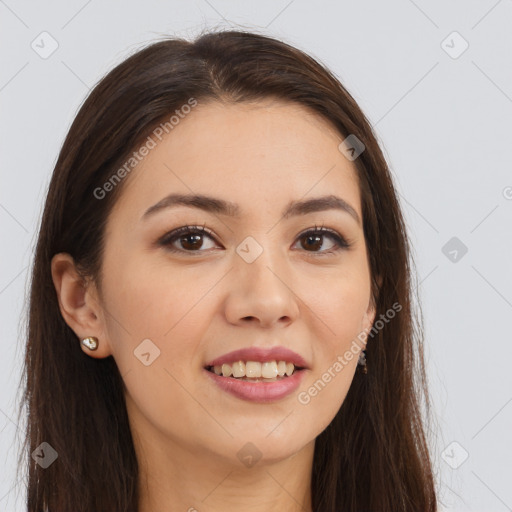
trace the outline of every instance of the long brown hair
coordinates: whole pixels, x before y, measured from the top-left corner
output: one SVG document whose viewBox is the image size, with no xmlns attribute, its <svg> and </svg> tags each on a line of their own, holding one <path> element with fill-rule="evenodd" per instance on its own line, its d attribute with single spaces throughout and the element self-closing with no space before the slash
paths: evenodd
<svg viewBox="0 0 512 512">
<path fill-rule="evenodd" d="M 84 354 L 76 337 L 61 315 L 51 275 L 51 259 L 57 252 L 69 253 L 86 276 L 100 285 L 105 222 L 123 186 L 123 181 L 100 201 L 93 196 L 163 119 L 168 117 L 193 97 L 197 101 L 243 102 L 270 98 L 298 103 L 330 122 L 344 138 L 354 134 L 366 148 L 355 161 L 361 193 L 364 229 L 378 319 L 396 302 L 402 306 L 399 314 L 369 338 L 367 347 L 368 375 L 356 373 L 344 403 L 329 426 L 316 439 L 311 490 L 313 509 L 319 512 L 359 511 L 402 512 L 437 510 L 435 485 L 426 433 L 430 409 L 424 365 L 422 328 L 414 313 L 412 260 L 405 226 L 390 171 L 368 120 L 339 80 L 314 59 L 290 45 L 267 36 L 241 31 L 208 31 L 191 42 L 174 38 L 162 39 L 134 53 L 99 81 L 79 110 L 60 151 L 50 183 L 40 227 L 31 279 L 25 361 L 22 378 L 24 390 L 22 407 L 27 407 L 27 430 L 19 465 L 28 468 L 28 512 L 136 512 L 138 508 L 138 468 L 124 400 L 124 383 L 112 356 L 98 360 Z M 31 453 L 45 441 L 59 454 L 55 462 L 45 469 L 36 464 Z"/>
</svg>

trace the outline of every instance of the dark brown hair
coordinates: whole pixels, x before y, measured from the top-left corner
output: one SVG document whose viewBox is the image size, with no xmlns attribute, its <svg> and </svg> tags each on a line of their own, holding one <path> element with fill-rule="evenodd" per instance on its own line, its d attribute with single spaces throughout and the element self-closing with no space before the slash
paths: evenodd
<svg viewBox="0 0 512 512">
<path fill-rule="evenodd" d="M 82 352 L 77 337 L 62 318 L 51 274 L 51 259 L 58 252 L 70 253 L 86 277 L 100 285 L 105 222 L 123 186 L 121 182 L 102 200 L 95 199 L 94 191 L 103 185 L 158 124 L 194 97 L 198 101 L 240 102 L 275 99 L 299 104 L 331 123 L 344 138 L 353 133 L 367 149 L 355 160 L 361 193 L 364 230 L 372 279 L 372 295 L 377 308 L 376 319 L 397 302 L 403 309 L 370 339 L 367 346 L 368 375 L 357 372 L 344 402 L 333 421 L 316 439 L 312 480 L 312 508 L 319 512 L 360 511 L 399 512 L 437 511 L 435 486 L 426 435 L 426 423 L 430 409 L 424 365 L 422 331 L 414 313 L 411 256 L 404 222 L 388 166 L 367 119 L 340 81 L 313 58 L 285 43 L 263 35 L 241 31 L 209 31 L 192 42 L 174 38 L 164 39 L 141 49 L 113 69 L 95 86 L 76 116 L 63 145 L 50 182 L 36 248 L 31 281 L 22 407 L 26 405 L 28 421 L 20 465 L 28 469 L 28 512 L 136 512 L 138 507 L 138 468 L 124 400 L 124 384 L 113 357 L 94 359 Z M 42 442 L 47 442 L 59 453 L 56 461 L 44 470 L 30 456 Z"/>
</svg>

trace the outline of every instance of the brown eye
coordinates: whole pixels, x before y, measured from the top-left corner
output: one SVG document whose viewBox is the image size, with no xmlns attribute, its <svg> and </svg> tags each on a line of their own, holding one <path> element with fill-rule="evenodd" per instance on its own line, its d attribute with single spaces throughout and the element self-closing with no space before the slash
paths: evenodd
<svg viewBox="0 0 512 512">
<path fill-rule="evenodd" d="M 168 251 L 176 252 L 198 254 L 207 250 L 204 246 L 204 241 L 205 237 L 215 242 L 215 239 L 210 231 L 203 226 L 183 226 L 166 234 L 159 242 L 160 245 L 165 246 Z M 319 256 L 330 255 L 339 251 L 350 247 L 351 245 L 345 238 L 335 231 L 324 227 L 319 228 L 315 225 L 315 229 L 311 229 L 301 234 L 298 238 L 302 247 L 305 251 Z M 330 239 L 334 243 L 330 248 L 321 250 L 326 238 Z M 181 247 L 176 246 L 179 243 Z"/>
<path fill-rule="evenodd" d="M 187 249 L 196 250 L 201 248 L 202 244 L 202 235 L 196 234 L 195 233 L 191 234 L 183 235 L 179 238 L 183 248 Z"/>
<path fill-rule="evenodd" d="M 332 254 L 340 250 L 350 247 L 350 245 L 343 236 L 332 230 L 325 228 L 315 228 L 314 230 L 310 230 L 300 235 L 299 240 L 303 241 L 300 245 L 308 252 L 319 253 L 319 255 L 328 254 Z M 324 240 L 326 237 L 334 241 L 334 246 L 326 250 L 318 250 L 323 246 Z"/>
<path fill-rule="evenodd" d="M 323 240 L 324 236 L 325 235 L 311 234 L 301 238 L 306 241 L 303 245 L 304 248 L 311 249 L 315 251 L 318 249 L 320 249 L 323 244 Z"/>
<path fill-rule="evenodd" d="M 203 238 L 206 237 L 214 240 L 213 237 L 207 229 L 203 227 L 193 226 L 183 226 L 167 234 L 161 239 L 159 243 L 168 249 L 174 252 L 205 252 L 200 250 L 203 248 L 204 242 Z M 181 244 L 181 248 L 175 246 L 177 242 Z"/>
</svg>

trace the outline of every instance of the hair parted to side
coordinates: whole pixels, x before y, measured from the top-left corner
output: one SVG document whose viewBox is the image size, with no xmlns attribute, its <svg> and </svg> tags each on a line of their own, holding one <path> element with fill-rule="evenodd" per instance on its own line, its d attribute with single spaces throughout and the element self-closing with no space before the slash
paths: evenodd
<svg viewBox="0 0 512 512">
<path fill-rule="evenodd" d="M 426 434 L 430 408 L 424 365 L 422 331 L 414 314 L 409 241 L 388 166 L 367 119 L 338 79 L 310 56 L 285 43 L 264 35 L 241 31 L 207 31 L 191 42 L 175 38 L 162 39 L 136 52 L 108 73 L 93 89 L 76 116 L 60 152 L 49 187 L 38 236 L 30 287 L 26 352 L 21 384 L 24 392 L 19 414 L 27 414 L 27 431 L 18 467 L 28 468 L 28 512 L 136 512 L 138 508 L 138 468 L 124 400 L 124 384 L 113 357 L 94 359 L 82 352 L 79 341 L 62 317 L 51 275 L 51 259 L 58 252 L 68 252 L 79 265 L 84 278 L 93 279 L 101 290 L 101 268 L 106 220 L 128 176 L 99 201 L 94 195 L 157 125 L 193 98 L 200 104 L 210 101 L 235 102 L 273 99 L 301 104 L 331 123 L 343 137 L 353 134 L 364 143 L 366 150 L 353 162 L 357 169 L 361 194 L 363 219 L 377 318 L 397 302 L 401 312 L 368 340 L 366 351 L 369 368 L 368 375 L 356 374 L 344 402 L 333 421 L 316 439 L 312 480 L 312 502 L 314 511 L 436 512 L 437 508 L 435 485 Z M 44 470 L 30 456 L 42 442 L 48 442 L 58 453 L 57 461 Z"/>
</svg>

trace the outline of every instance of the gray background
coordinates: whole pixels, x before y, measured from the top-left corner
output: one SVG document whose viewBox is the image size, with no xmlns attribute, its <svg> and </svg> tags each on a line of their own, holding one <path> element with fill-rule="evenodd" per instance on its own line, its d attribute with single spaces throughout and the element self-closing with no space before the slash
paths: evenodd
<svg viewBox="0 0 512 512">
<path fill-rule="evenodd" d="M 92 86 L 111 68 L 141 46 L 169 33 L 192 38 L 203 28 L 231 26 L 273 35 L 301 48 L 329 67 L 352 93 L 372 123 L 394 175 L 413 245 L 425 323 L 427 366 L 436 420 L 432 433 L 432 447 L 442 511 L 512 511 L 512 373 L 509 368 L 512 349 L 509 321 L 512 316 L 511 228 L 512 213 L 511 132 L 512 110 L 512 0 L 444 1 L 409 0 L 345 2 L 292 0 L 241 2 L 222 0 L 122 2 L 106 2 L 78 0 L 35 3 L 11 0 L 0 0 L 0 105 L 1 184 L 0 199 L 1 272 L 0 277 L 1 336 L 0 381 L 0 510 L 22 511 L 25 489 L 13 480 L 17 451 L 16 436 L 24 427 L 16 418 L 16 390 L 23 353 L 22 327 L 31 258 L 45 193 L 61 144 L 77 110 Z M 53 39 L 59 46 L 50 56 L 40 54 L 51 49 Z"/>
</svg>

